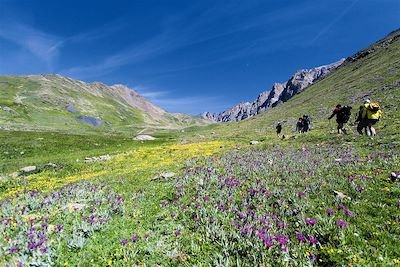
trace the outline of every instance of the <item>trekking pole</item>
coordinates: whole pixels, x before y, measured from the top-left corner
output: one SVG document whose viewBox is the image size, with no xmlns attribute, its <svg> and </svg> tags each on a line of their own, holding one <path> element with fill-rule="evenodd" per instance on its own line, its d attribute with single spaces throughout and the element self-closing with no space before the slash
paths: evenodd
<svg viewBox="0 0 400 267">
<path fill-rule="evenodd" d="M 329 120 L 329 124 L 330 134 L 333 134 L 334 132 L 333 128 L 332 127 L 331 120 Z"/>
</svg>

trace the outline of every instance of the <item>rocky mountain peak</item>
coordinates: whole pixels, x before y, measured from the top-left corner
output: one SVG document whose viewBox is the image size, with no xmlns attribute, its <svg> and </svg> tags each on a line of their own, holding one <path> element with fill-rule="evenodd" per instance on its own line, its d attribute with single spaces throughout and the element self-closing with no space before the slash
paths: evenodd
<svg viewBox="0 0 400 267">
<path fill-rule="evenodd" d="M 240 121 L 266 111 L 270 108 L 272 108 L 281 103 L 286 101 L 312 84 L 321 79 L 341 65 L 346 59 L 341 59 L 340 61 L 327 65 L 325 65 L 310 69 L 303 69 L 296 72 L 289 80 L 284 83 L 273 83 L 271 90 L 265 91 L 259 94 L 257 98 L 254 102 L 250 102 L 240 103 L 218 114 L 214 113 L 206 112 L 202 114 L 202 118 L 216 122 Z"/>
</svg>

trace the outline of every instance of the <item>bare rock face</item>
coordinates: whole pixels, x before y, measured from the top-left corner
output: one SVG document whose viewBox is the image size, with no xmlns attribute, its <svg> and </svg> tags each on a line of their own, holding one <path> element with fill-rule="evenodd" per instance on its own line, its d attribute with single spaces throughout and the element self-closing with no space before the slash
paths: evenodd
<svg viewBox="0 0 400 267">
<path fill-rule="evenodd" d="M 335 63 L 328 65 L 322 66 L 308 70 L 301 70 L 295 73 L 288 81 L 285 88 L 282 92 L 280 98 L 281 101 L 284 102 L 286 101 L 296 94 L 302 91 L 306 88 L 314 83 L 324 77 L 343 63 L 345 59 L 343 59 Z"/>
<path fill-rule="evenodd" d="M 211 121 L 218 122 L 240 121 L 266 111 L 267 110 L 276 106 L 288 100 L 296 94 L 302 91 L 334 70 L 344 62 L 344 59 L 332 64 L 322 66 L 311 69 L 306 69 L 298 71 L 285 83 L 276 83 L 272 86 L 271 90 L 260 93 L 256 100 L 253 102 L 240 103 L 227 110 L 217 114 L 215 113 L 206 112 L 202 114 L 203 118 Z"/>
</svg>

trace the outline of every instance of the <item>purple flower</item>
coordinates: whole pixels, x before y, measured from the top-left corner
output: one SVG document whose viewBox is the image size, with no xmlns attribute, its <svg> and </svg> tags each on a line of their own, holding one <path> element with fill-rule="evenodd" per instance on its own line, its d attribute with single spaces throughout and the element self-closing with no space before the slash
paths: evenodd
<svg viewBox="0 0 400 267">
<path fill-rule="evenodd" d="M 55 227 L 55 232 L 61 232 L 64 228 L 64 226 L 60 224 L 57 224 Z"/>
<path fill-rule="evenodd" d="M 351 211 L 347 209 L 346 208 L 345 212 L 344 212 L 347 217 L 352 217 L 353 215 Z"/>
<path fill-rule="evenodd" d="M 301 243 L 305 243 L 306 241 L 306 239 L 304 235 L 300 233 L 296 233 L 296 236 L 297 240 L 301 242 Z"/>
<path fill-rule="evenodd" d="M 289 237 L 285 235 L 284 235 L 279 234 L 275 235 L 275 240 L 282 246 L 286 246 L 289 240 Z"/>
<path fill-rule="evenodd" d="M 346 228 L 348 224 L 343 220 L 342 219 L 339 219 L 335 222 L 337 223 L 335 224 L 341 228 Z"/>
<path fill-rule="evenodd" d="M 178 230 L 176 230 L 174 234 L 175 234 L 175 237 L 179 237 L 181 234 L 182 233 Z"/>
<path fill-rule="evenodd" d="M 241 226 L 241 224 L 236 221 L 234 221 L 233 220 L 232 225 L 238 228 L 242 227 Z"/>
<path fill-rule="evenodd" d="M 305 221 L 306 225 L 308 225 L 315 226 L 313 225 L 317 224 L 317 220 L 314 218 L 306 218 Z"/>
<path fill-rule="evenodd" d="M 209 199 L 209 197 L 208 196 L 204 196 L 203 199 L 204 201 L 208 201 Z"/>
<path fill-rule="evenodd" d="M 309 258 L 313 261 L 317 260 L 316 259 L 316 256 L 311 252 L 309 254 Z"/>
<path fill-rule="evenodd" d="M 287 226 L 288 225 L 283 222 L 278 222 L 278 227 L 282 229 L 285 229 Z"/>
<path fill-rule="evenodd" d="M 314 245 L 318 243 L 318 242 L 317 238 L 313 236 L 309 236 L 308 239 L 308 240 L 310 243 L 310 244 Z"/>
<path fill-rule="evenodd" d="M 131 239 L 134 243 L 135 242 L 139 240 L 139 236 L 137 235 L 133 235 Z"/>
<path fill-rule="evenodd" d="M 298 192 L 297 194 L 299 198 L 301 198 L 305 196 L 305 192 L 301 191 L 302 192 Z"/>
<path fill-rule="evenodd" d="M 355 180 L 355 177 L 356 176 L 352 175 L 348 177 L 348 180 L 351 182 Z"/>
<path fill-rule="evenodd" d="M 364 190 L 365 192 L 365 188 L 361 186 L 359 186 L 358 185 L 357 189 L 361 194 Z"/>
<path fill-rule="evenodd" d="M 45 246 L 44 246 L 40 248 L 40 252 L 43 254 L 47 252 L 48 250 L 49 249 Z"/>
<path fill-rule="evenodd" d="M 240 233 L 242 236 L 246 236 L 248 234 L 248 230 L 246 229 L 242 229 L 240 232 Z"/>
<path fill-rule="evenodd" d="M 9 248 L 8 249 L 9 254 L 10 253 L 14 253 L 18 251 L 19 250 L 17 246 L 13 246 Z"/>
<path fill-rule="evenodd" d="M 334 212 L 331 208 L 327 208 L 326 211 L 327 215 L 329 216 L 333 216 Z"/>
<path fill-rule="evenodd" d="M 107 223 L 108 222 L 108 218 L 100 218 L 99 221 L 101 224 Z"/>
<path fill-rule="evenodd" d="M 187 207 L 186 205 L 182 205 L 181 208 L 182 211 L 186 211 Z"/>
<path fill-rule="evenodd" d="M 37 246 L 35 242 L 28 242 L 27 247 L 28 250 L 33 250 L 37 248 Z"/>
<path fill-rule="evenodd" d="M 125 246 L 130 242 L 126 239 L 122 239 L 124 240 L 121 240 L 121 244 L 124 246 Z"/>
<path fill-rule="evenodd" d="M 344 204 L 342 203 L 341 202 L 338 206 L 338 210 L 344 210 L 345 208 Z"/>
<path fill-rule="evenodd" d="M 263 243 L 264 241 L 264 246 L 268 249 L 272 247 L 273 245 L 273 239 L 271 237 L 267 236 L 265 238 L 264 236 Z"/>
</svg>

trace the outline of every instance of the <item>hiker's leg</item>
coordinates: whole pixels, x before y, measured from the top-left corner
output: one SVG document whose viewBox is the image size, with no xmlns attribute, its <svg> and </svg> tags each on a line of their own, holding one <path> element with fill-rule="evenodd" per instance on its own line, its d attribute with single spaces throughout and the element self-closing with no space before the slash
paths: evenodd
<svg viewBox="0 0 400 267">
<path fill-rule="evenodd" d="M 367 130 L 367 135 L 370 136 L 371 136 L 372 132 L 371 134 L 371 126 L 368 125 L 366 128 Z"/>
<path fill-rule="evenodd" d="M 361 135 L 363 135 L 363 130 L 364 126 L 362 122 L 360 121 L 357 126 L 357 132 Z"/>
<path fill-rule="evenodd" d="M 343 125 L 344 127 L 343 123 L 338 123 L 338 134 L 342 134 L 341 133 L 343 129 Z"/>
<path fill-rule="evenodd" d="M 373 126 L 370 127 L 371 131 L 371 135 L 374 136 L 376 135 L 376 131 Z"/>
</svg>

